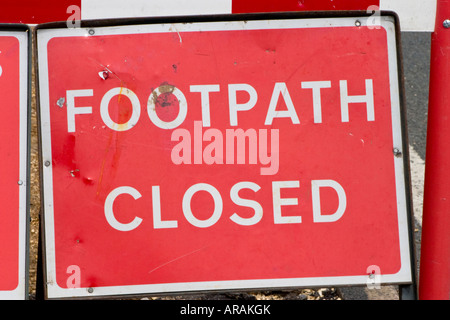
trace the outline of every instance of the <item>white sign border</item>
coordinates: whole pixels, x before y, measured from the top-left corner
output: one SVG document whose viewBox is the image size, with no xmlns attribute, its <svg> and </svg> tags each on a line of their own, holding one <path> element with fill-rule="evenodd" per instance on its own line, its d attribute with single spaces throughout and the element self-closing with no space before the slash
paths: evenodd
<svg viewBox="0 0 450 320">
<path fill-rule="evenodd" d="M 225 290 L 283 288 L 364 285 L 368 283 L 368 276 L 355 276 L 303 278 L 218 281 L 119 286 L 112 286 L 89 288 L 64 288 L 57 286 L 56 273 L 53 207 L 53 187 L 52 166 L 43 166 L 43 194 L 45 237 L 47 298 L 95 297 L 117 295 L 136 295 Z M 373 26 L 374 20 L 368 17 L 335 18 L 324 18 L 234 21 L 218 22 L 176 23 L 150 24 L 87 28 L 54 28 L 37 30 L 38 65 L 40 90 L 40 109 L 42 152 L 42 163 L 51 162 L 51 132 L 49 107 L 54 104 L 49 101 L 49 91 L 47 45 L 52 38 L 61 37 L 92 36 L 150 33 L 239 30 L 270 29 L 270 28 L 285 29 L 295 28 L 354 27 L 357 19 L 361 26 Z M 395 274 L 381 274 L 381 284 L 403 284 L 412 282 L 408 213 L 403 158 L 393 156 L 397 197 L 401 269 Z M 404 155 L 408 153 L 403 148 L 401 110 L 397 55 L 396 28 L 394 17 L 381 15 L 379 27 L 386 29 L 390 78 L 392 121 L 394 145 Z M 88 32 L 94 30 L 93 35 Z"/>
</svg>

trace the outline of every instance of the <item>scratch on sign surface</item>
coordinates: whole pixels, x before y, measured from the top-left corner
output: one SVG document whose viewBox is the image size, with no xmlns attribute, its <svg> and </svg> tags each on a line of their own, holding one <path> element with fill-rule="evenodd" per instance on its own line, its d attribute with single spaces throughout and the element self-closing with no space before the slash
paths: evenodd
<svg viewBox="0 0 450 320">
<path fill-rule="evenodd" d="M 153 269 L 148 272 L 149 274 L 169 264 L 186 257 L 197 252 L 202 250 L 209 246 L 205 246 L 203 247 L 198 249 L 191 252 L 185 254 L 167 262 Z"/>
</svg>

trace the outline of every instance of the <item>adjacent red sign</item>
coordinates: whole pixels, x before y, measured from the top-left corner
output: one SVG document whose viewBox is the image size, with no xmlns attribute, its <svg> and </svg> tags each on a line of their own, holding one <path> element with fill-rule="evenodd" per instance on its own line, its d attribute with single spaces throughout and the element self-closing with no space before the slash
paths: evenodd
<svg viewBox="0 0 450 320">
<path fill-rule="evenodd" d="M 367 18 L 282 19 L 192 23 L 175 23 L 71 29 L 38 29 L 38 41 L 46 252 L 47 293 L 50 298 L 64 297 L 249 288 L 367 284 L 377 274 L 381 283 L 409 283 L 411 279 L 407 214 L 408 189 L 405 185 L 403 145 L 394 19 L 384 15 L 376 26 Z"/>
<path fill-rule="evenodd" d="M 47 0 L 43 1 L 27 0 L 20 1 L 8 0 L 2 0 L 1 5 L 2 10 L 0 10 L 0 22 L 5 23 L 18 23 L 35 24 L 58 21 L 66 21 L 73 13 L 71 6 L 81 7 L 81 0 Z"/>
<path fill-rule="evenodd" d="M 27 125 L 28 103 L 28 35 L 26 31 L 18 31 L 3 27 L 0 31 L 0 87 L 2 122 L 0 133 L 1 140 L 0 147 L 1 160 L 0 173 L 0 201 L 2 205 L 2 210 L 0 214 L 0 299 L 25 299 L 27 285 L 26 272 L 27 250 L 27 184 L 27 149 L 28 129 Z"/>
</svg>

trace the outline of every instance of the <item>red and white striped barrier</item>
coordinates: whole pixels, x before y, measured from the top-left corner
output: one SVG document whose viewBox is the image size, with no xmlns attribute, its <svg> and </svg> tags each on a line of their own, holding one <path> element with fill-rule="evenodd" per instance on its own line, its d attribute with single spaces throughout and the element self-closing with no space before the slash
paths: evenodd
<svg viewBox="0 0 450 320">
<path fill-rule="evenodd" d="M 45 0 L 41 1 L 27 0 L 18 1 L 12 0 L 3 0 L 0 6 L 0 22 L 36 24 L 54 21 L 64 21 L 74 14 L 84 20 L 93 19 L 138 17 L 167 16 L 217 14 L 288 11 L 300 11 L 361 10 L 370 12 L 377 9 L 394 11 L 399 15 L 402 31 L 434 31 L 436 12 L 436 0 L 324 0 L 320 1 L 314 0 L 285 0 L 281 1 L 269 0 L 175 0 L 158 1 L 154 0 L 131 0 L 127 1 L 115 0 Z"/>
</svg>

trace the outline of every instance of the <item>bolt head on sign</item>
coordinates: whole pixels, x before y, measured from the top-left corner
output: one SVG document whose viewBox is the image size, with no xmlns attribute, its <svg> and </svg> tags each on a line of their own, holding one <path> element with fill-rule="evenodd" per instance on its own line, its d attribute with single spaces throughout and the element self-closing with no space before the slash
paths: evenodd
<svg viewBox="0 0 450 320">
<path fill-rule="evenodd" d="M 0 134 L 1 139 L 0 148 L 1 159 L 0 172 L 0 201 L 2 208 L 0 215 L 0 299 L 26 299 L 28 283 L 26 277 L 27 259 L 27 219 L 27 189 L 28 182 L 27 178 L 28 130 L 27 121 L 28 109 L 28 53 L 29 47 L 28 28 L 20 26 L 0 26 L 0 87 L 2 123 Z"/>
<path fill-rule="evenodd" d="M 368 18 L 282 19 L 269 20 L 177 22 L 97 27 L 93 29 L 37 29 L 43 158 L 49 165 L 43 168 L 48 297 L 88 296 L 253 288 L 280 288 L 306 286 L 367 284 L 369 266 L 378 266 L 383 283 L 407 283 L 411 281 L 409 255 L 404 156 L 395 157 L 394 148 L 405 151 L 403 147 L 394 18 L 382 16 L 377 28 L 370 24 Z"/>
</svg>

